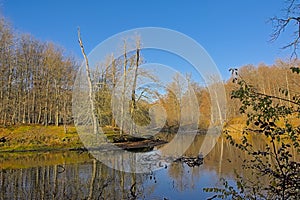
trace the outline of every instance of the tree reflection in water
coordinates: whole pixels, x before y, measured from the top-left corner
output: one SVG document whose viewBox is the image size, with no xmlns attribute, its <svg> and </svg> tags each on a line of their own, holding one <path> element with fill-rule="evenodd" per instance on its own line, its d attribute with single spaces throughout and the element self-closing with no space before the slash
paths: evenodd
<svg viewBox="0 0 300 200">
<path fill-rule="evenodd" d="M 203 192 L 201 188 L 219 185 L 219 177 L 234 178 L 233 168 L 240 169 L 243 159 L 247 159 L 247 155 L 228 144 L 227 141 L 221 138 L 214 149 L 204 159 L 204 164 L 198 167 L 190 168 L 184 163 L 173 163 L 166 168 L 146 174 L 130 173 L 114 170 L 97 161 L 87 153 L 71 152 L 65 152 L 18 154 L 0 154 L 0 199 L 108 199 L 202 199 L 211 195 Z M 199 154 L 199 149 L 203 140 L 202 136 L 198 136 L 186 152 L 187 156 Z M 263 141 L 258 138 L 252 137 L 257 145 L 262 145 Z M 242 176 L 248 176 L 245 172 Z M 232 162 L 227 162 L 229 158 Z"/>
</svg>

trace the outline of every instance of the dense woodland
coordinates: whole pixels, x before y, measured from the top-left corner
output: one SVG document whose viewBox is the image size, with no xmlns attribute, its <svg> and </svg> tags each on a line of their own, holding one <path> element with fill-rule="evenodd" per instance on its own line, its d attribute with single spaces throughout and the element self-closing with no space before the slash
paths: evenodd
<svg viewBox="0 0 300 200">
<path fill-rule="evenodd" d="M 168 83 L 164 83 L 154 73 L 141 67 L 148 60 L 143 55 L 142 38 L 136 38 L 135 42 L 123 41 L 122 56 L 109 55 L 104 62 L 98 63 L 89 69 L 88 60 L 78 31 L 79 43 L 84 59 L 81 68 L 78 60 L 68 55 L 64 49 L 53 43 L 40 41 L 28 34 L 18 34 L 4 18 L 0 19 L 0 126 L 29 125 L 64 125 L 66 134 L 66 126 L 75 124 L 78 132 L 82 124 L 90 134 L 92 126 L 94 133 L 99 133 L 97 124 L 112 133 L 119 132 L 121 140 L 124 133 L 144 133 L 140 127 L 147 127 L 145 133 L 151 135 L 151 130 L 172 133 L 177 133 L 179 127 L 184 129 L 195 122 L 199 130 L 205 130 L 211 125 L 224 125 L 222 135 L 213 151 L 207 155 L 204 166 L 212 165 L 216 167 L 215 162 L 219 159 L 218 172 L 234 173 L 236 178 L 228 180 L 222 178 L 216 188 L 204 188 L 204 191 L 214 193 L 210 199 L 220 198 L 227 199 L 300 199 L 300 165 L 299 161 L 300 145 L 299 135 L 300 99 L 300 61 L 296 58 L 299 49 L 300 33 L 299 0 L 287 0 L 286 16 L 270 18 L 274 29 L 271 38 L 274 42 L 291 25 L 294 30 L 294 35 L 283 49 L 289 48 L 293 50 L 291 58 L 286 61 L 278 60 L 272 65 L 265 64 L 238 66 L 219 66 L 230 68 L 228 73 L 232 73 L 232 77 L 222 82 L 214 82 L 204 85 L 193 80 L 193 74 L 174 74 Z M 71 172 L 77 177 L 74 181 L 81 184 L 81 196 L 93 199 L 93 195 L 112 197 L 108 186 L 112 184 L 114 190 L 119 187 L 123 200 L 126 193 L 124 189 L 129 190 L 133 200 L 137 198 L 141 178 L 134 173 L 126 174 L 122 171 L 113 171 L 100 165 L 94 159 L 90 174 L 90 185 L 80 183 L 78 169 L 66 167 L 60 172 L 61 165 L 28 171 L 21 171 L 21 179 L 18 171 L 10 173 L 0 172 L 4 183 L 12 178 L 21 183 L 26 174 L 37 177 L 29 185 L 34 186 L 28 197 L 45 197 L 45 188 L 34 190 L 36 186 L 45 185 L 45 180 L 53 174 L 54 185 L 49 194 L 65 197 L 68 187 L 58 178 L 60 173 L 63 177 Z M 194 182 L 193 170 L 189 181 L 184 165 L 172 163 L 169 168 L 169 176 L 179 180 L 180 190 L 187 185 L 185 181 Z M 226 92 L 226 120 L 220 114 L 219 119 L 213 119 L 217 109 L 221 110 L 218 103 L 218 94 L 211 89 L 223 85 Z M 3 187 L 2 198 L 9 198 L 9 194 L 19 197 L 25 194 L 19 184 L 1 184 L 7 186 Z M 201 141 L 202 135 L 198 135 L 185 153 L 187 157 L 201 152 L 202 144 L 207 140 Z M 159 133 L 157 138 L 170 142 L 175 134 Z M 173 145 L 174 151 L 188 140 L 187 134 L 183 136 L 180 144 Z M 149 79 L 153 85 L 138 85 Z M 28 138 L 24 137 L 17 141 L 23 143 Z M 6 142 L 6 137 L 1 137 L 0 142 Z M 67 137 L 61 141 L 71 143 Z M 28 144 L 36 142 L 36 136 Z M 50 141 L 50 135 L 47 140 L 43 135 L 43 140 Z M 91 140 L 100 138 L 96 135 Z M 64 189 L 58 190 L 59 184 Z M 102 177 L 108 181 L 103 183 Z M 57 128 L 53 126 L 44 129 Z"/>
<path fill-rule="evenodd" d="M 53 43 L 40 42 L 29 34 L 16 34 L 10 25 L 2 18 L 0 24 L 0 123 L 4 125 L 25 124 L 54 124 L 58 125 L 62 123 L 67 123 L 71 118 L 71 97 L 72 87 L 76 65 L 74 59 L 65 56 L 64 51 Z"/>
<path fill-rule="evenodd" d="M 27 34 L 18 34 L 3 18 L 0 23 L 0 125 L 31 124 L 56 125 L 73 123 L 72 112 L 72 89 L 79 64 L 74 58 L 67 56 L 63 49 L 52 43 L 42 42 Z M 100 126 L 117 126 L 112 114 L 111 105 L 112 92 L 115 88 L 117 81 L 128 74 L 134 74 L 130 77 L 133 84 L 131 88 L 120 92 L 129 93 L 132 97 L 130 103 L 130 113 L 137 122 L 142 125 L 151 123 L 155 127 L 162 123 L 158 114 L 153 123 L 149 121 L 151 113 L 149 109 L 156 104 L 163 105 L 167 116 L 166 128 L 175 128 L 179 126 L 179 122 L 183 115 L 188 115 L 192 111 L 181 113 L 181 105 L 188 102 L 189 95 L 183 91 L 180 76 L 175 76 L 167 87 L 165 94 L 153 101 L 155 93 L 144 87 L 142 91 L 134 85 L 139 77 L 148 77 L 155 81 L 155 77 L 139 68 L 144 59 L 138 42 L 136 45 L 136 51 L 127 53 L 125 47 L 123 56 L 119 58 L 109 57 L 107 64 L 103 62 L 97 70 L 92 72 L 92 78 L 95 95 L 95 108 Z M 259 92 L 280 97 L 290 97 L 299 93 L 300 77 L 291 72 L 290 68 L 299 65 L 298 60 L 292 63 L 279 60 L 272 66 L 262 64 L 255 66 L 251 65 L 243 66 L 239 69 L 239 75 L 250 84 L 254 86 Z M 193 89 L 197 98 L 200 113 L 198 127 L 204 129 L 208 127 L 210 122 L 210 97 L 207 87 L 199 84 L 186 75 L 189 84 Z M 240 116 L 239 111 L 240 105 L 239 101 L 230 98 L 231 92 L 236 86 L 231 79 L 223 82 L 227 95 L 227 120 Z M 147 98 L 141 98 L 142 94 L 152 96 L 151 101 L 147 101 Z M 162 112 L 158 109 L 153 112 Z M 286 94 L 287 89 L 290 93 Z"/>
</svg>

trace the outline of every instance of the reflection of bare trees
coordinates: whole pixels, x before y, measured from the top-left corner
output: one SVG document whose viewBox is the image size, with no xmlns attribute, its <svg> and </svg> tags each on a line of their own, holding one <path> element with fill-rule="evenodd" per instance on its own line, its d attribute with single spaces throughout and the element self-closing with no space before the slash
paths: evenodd
<svg viewBox="0 0 300 200">
<path fill-rule="evenodd" d="M 137 199 L 141 193 L 141 184 L 143 180 L 143 176 L 141 175 L 122 172 L 117 172 L 103 165 L 95 160 L 90 163 L 69 165 L 59 165 L 39 167 L 24 169 L 18 169 L 0 170 L 0 187 L 1 191 L 0 195 L 0 199 L 80 199 Z"/>
<path fill-rule="evenodd" d="M 161 171 L 148 174 L 137 174 L 114 170 L 94 160 L 89 160 L 76 164 L 62 164 L 66 161 L 57 162 L 51 161 L 56 164 L 42 166 L 16 169 L 0 169 L 0 200 L 9 199 L 144 199 L 153 199 L 151 195 L 161 195 L 156 199 L 161 199 L 168 194 L 176 192 L 181 193 L 184 191 L 196 191 L 200 193 L 201 187 L 206 187 L 214 181 L 218 182 L 219 177 L 234 177 L 233 167 L 238 169 L 238 172 L 243 176 L 251 177 L 250 172 L 244 171 L 238 168 L 243 164 L 243 160 L 248 158 L 248 155 L 231 146 L 227 140 L 220 140 L 214 148 L 204 159 L 204 164 L 193 168 L 184 163 L 174 163 Z M 201 146 L 204 140 L 204 136 L 200 135 L 195 138 L 193 143 L 188 149 L 185 154 L 187 156 L 193 156 L 198 155 Z M 266 144 L 258 137 L 253 136 L 251 139 L 258 149 Z M 50 162 L 46 159 L 60 158 L 53 153 L 47 157 L 40 157 L 45 163 Z M 160 184 L 169 184 L 168 186 L 172 191 L 161 190 L 160 187 L 165 187 Z M 34 162 L 41 164 L 42 162 L 35 157 Z M 1 160 L 1 164 L 8 166 L 5 162 Z M 116 162 L 111 165 L 116 165 L 121 164 Z M 135 167 L 133 162 L 131 167 Z M 71 155 L 64 154 L 66 157 Z M 85 156 L 84 153 L 80 156 Z M 299 157 L 294 158 L 299 160 Z M 232 160 L 229 163 L 228 159 Z"/>
<path fill-rule="evenodd" d="M 89 191 L 88 200 L 91 200 L 93 196 L 93 193 L 95 181 L 97 169 L 97 163 L 95 159 L 93 159 L 93 167 L 92 174 L 90 182 L 90 186 Z"/>
</svg>

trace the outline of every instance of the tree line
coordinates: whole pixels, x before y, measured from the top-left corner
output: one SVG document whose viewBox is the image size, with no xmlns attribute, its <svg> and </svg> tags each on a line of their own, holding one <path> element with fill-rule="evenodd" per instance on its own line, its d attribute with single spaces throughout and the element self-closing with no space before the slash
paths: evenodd
<svg viewBox="0 0 300 200">
<path fill-rule="evenodd" d="M 273 100 L 273 105 L 286 105 L 290 106 L 292 105 L 283 99 L 293 100 L 292 99 L 293 96 L 297 96 L 300 94 L 299 85 L 300 81 L 300 77 L 296 74 L 292 72 L 291 68 L 299 66 L 300 62 L 297 60 L 287 61 L 277 60 L 274 65 L 269 66 L 264 64 L 260 64 L 257 66 L 251 65 L 247 65 L 239 68 L 239 76 L 241 77 L 259 93 L 269 95 L 277 98 Z M 231 92 L 236 89 L 236 84 L 232 83 L 233 77 L 225 83 L 228 98 L 227 105 L 227 115 L 228 119 L 240 116 L 240 108 L 242 104 L 239 100 L 231 98 Z"/>
<path fill-rule="evenodd" d="M 4 125 L 25 124 L 54 124 L 58 125 L 64 123 L 68 123 L 71 118 L 71 96 L 73 81 L 77 66 L 73 58 L 65 56 L 65 52 L 61 48 L 54 44 L 49 42 L 42 42 L 27 34 L 16 34 L 10 25 L 3 18 L 0 21 L 0 123 Z"/>
<path fill-rule="evenodd" d="M 128 122 L 125 118 L 133 119 L 136 125 L 150 125 L 154 128 L 161 127 L 175 131 L 180 126 L 188 124 L 190 115 L 193 110 L 182 109 L 182 105 L 197 101 L 199 114 L 198 128 L 205 129 L 209 126 L 211 119 L 211 99 L 207 85 L 202 85 L 192 80 L 191 75 L 180 76 L 176 74 L 164 89 L 164 93 L 158 94 L 162 89 L 152 86 L 139 87 L 138 82 L 142 79 L 147 79 L 155 82 L 159 82 L 154 74 L 140 67 L 146 61 L 142 54 L 141 40 L 137 39 L 134 44 L 124 43 L 122 57 L 116 58 L 111 54 L 104 63 L 100 63 L 91 73 L 91 79 L 93 86 L 95 113 L 100 126 L 122 127 L 127 126 L 132 133 L 136 127 Z M 16 34 L 9 24 L 1 18 L 0 27 L 0 124 L 4 125 L 25 124 L 41 124 L 46 125 L 73 124 L 72 111 L 72 91 L 78 67 L 76 60 L 66 54 L 63 50 L 53 43 L 39 41 L 30 35 L 22 34 Z M 291 67 L 299 65 L 299 61 L 287 62 L 279 60 L 272 66 L 262 64 L 257 66 L 251 65 L 244 66 L 239 69 L 240 76 L 260 92 L 274 96 L 290 98 L 299 92 L 299 77 L 290 71 Z M 231 92 L 236 86 L 231 79 L 223 82 L 227 95 L 227 120 L 240 116 L 239 110 L 241 103 L 235 99 L 231 99 Z M 118 105 L 119 115 L 117 122 L 112 109 L 113 91 L 119 89 L 119 102 L 124 102 L 124 95 L 127 95 L 128 106 L 122 103 Z M 136 50 L 132 52 L 127 52 L 126 45 L 136 45 Z M 191 100 L 188 87 L 192 88 L 196 98 Z M 282 103 L 279 97 L 274 103 Z M 166 122 L 164 119 L 162 115 L 166 115 Z M 122 86 L 116 86 L 121 82 Z M 154 107 L 158 104 L 162 107 Z M 126 116 L 128 113 L 131 117 Z"/>
<path fill-rule="evenodd" d="M 159 126 L 169 131 L 177 132 L 178 127 L 187 125 L 191 122 L 190 117 L 192 112 L 198 112 L 194 110 L 183 109 L 184 106 L 192 104 L 191 101 L 197 101 L 197 108 L 199 113 L 198 124 L 198 129 L 207 129 L 211 122 L 211 100 L 216 97 L 209 93 L 209 87 L 218 87 L 218 84 L 223 84 L 225 88 L 227 97 L 227 122 L 232 119 L 241 117 L 240 108 L 242 104 L 239 100 L 230 98 L 233 90 L 237 89 L 237 85 L 232 82 L 233 77 L 222 83 L 214 83 L 211 85 L 203 85 L 193 80 L 189 74 L 183 76 L 179 74 L 174 74 L 173 78 L 165 87 L 163 92 L 161 92 L 162 88 L 151 85 L 150 87 L 145 86 L 139 87 L 136 83 L 141 79 L 147 78 L 158 83 L 160 82 L 159 78 L 140 67 L 144 59 L 138 45 L 135 51 L 130 53 L 126 52 L 126 45 L 124 42 L 124 49 L 123 56 L 119 58 L 114 58 L 113 54 L 107 58 L 107 62 L 102 64 L 92 72 L 92 81 L 94 82 L 96 113 L 100 126 L 110 126 L 114 127 L 130 123 L 125 120 L 116 122 L 114 116 L 111 103 L 113 96 L 113 91 L 117 90 L 119 101 L 121 103 L 118 108 L 121 113 L 121 119 L 125 118 L 129 118 L 139 125 L 149 125 L 154 129 Z M 267 95 L 279 97 L 273 101 L 273 105 L 288 105 L 290 104 L 282 99 L 287 98 L 292 101 L 292 97 L 299 94 L 299 87 L 300 77 L 289 69 L 300 64 L 298 60 L 288 61 L 277 60 L 273 65 L 269 66 L 262 63 L 257 66 L 251 65 L 242 66 L 239 70 L 239 75 L 259 92 Z M 124 99 L 124 93 L 127 94 L 128 107 L 123 105 Z M 194 100 L 188 88 L 189 86 L 197 97 Z M 129 109 L 129 117 L 124 114 L 124 109 Z M 123 79 L 121 87 L 115 86 Z M 127 124 L 130 129 L 134 129 L 132 124 Z M 166 115 L 166 119 L 162 116 Z M 127 88 L 124 87 L 127 83 Z M 162 106 L 157 108 L 156 106 Z"/>
</svg>

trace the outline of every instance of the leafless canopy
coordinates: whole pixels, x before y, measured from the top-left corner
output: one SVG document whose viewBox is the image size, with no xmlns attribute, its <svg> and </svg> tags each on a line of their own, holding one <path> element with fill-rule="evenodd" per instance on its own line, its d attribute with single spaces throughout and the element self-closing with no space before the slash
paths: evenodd
<svg viewBox="0 0 300 200">
<path fill-rule="evenodd" d="M 273 31 L 271 35 L 271 41 L 273 41 L 277 40 L 282 33 L 288 28 L 292 28 L 293 32 L 293 35 L 291 39 L 287 44 L 282 47 L 283 49 L 292 48 L 292 53 L 291 57 L 293 57 L 297 58 L 297 52 L 299 47 L 300 39 L 300 4 L 299 0 L 288 0 L 286 1 L 287 7 L 283 10 L 285 14 L 283 17 L 278 17 L 276 16 L 270 19 L 272 23 L 273 27 Z"/>
</svg>

